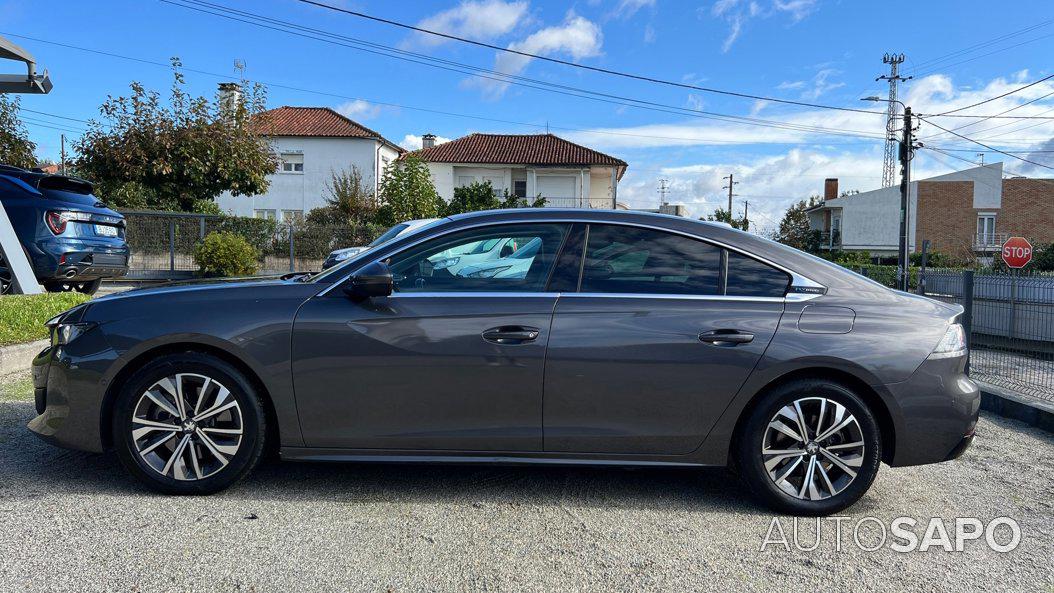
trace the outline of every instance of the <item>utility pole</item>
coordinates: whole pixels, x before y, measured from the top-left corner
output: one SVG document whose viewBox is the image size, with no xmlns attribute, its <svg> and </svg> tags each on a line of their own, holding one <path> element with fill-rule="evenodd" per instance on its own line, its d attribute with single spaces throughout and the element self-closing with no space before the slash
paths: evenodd
<svg viewBox="0 0 1054 593">
<path fill-rule="evenodd" d="M 65 142 L 65 138 L 64 134 L 60 134 L 60 173 L 64 176 L 66 173 L 66 169 Z"/>
<path fill-rule="evenodd" d="M 883 64 L 890 64 L 890 74 L 879 77 L 875 80 L 887 80 L 889 84 L 889 93 L 887 107 L 887 137 L 884 154 L 883 181 L 883 187 L 890 187 L 894 185 L 895 175 L 895 163 L 896 129 L 898 82 L 909 80 L 913 77 L 903 77 L 899 75 L 899 65 L 905 61 L 905 54 L 888 53 L 883 55 Z"/>
<path fill-rule="evenodd" d="M 739 182 L 734 181 L 734 174 L 730 172 L 730 175 L 721 179 L 728 179 L 728 185 L 723 187 L 722 189 L 728 189 L 728 212 L 730 220 L 732 218 L 733 198 L 734 195 L 733 190 L 734 185 L 737 185 Z"/>
<path fill-rule="evenodd" d="M 667 179 L 659 179 L 659 187 L 657 191 L 660 196 L 660 210 L 666 203 L 666 195 L 669 189 Z"/>
<path fill-rule="evenodd" d="M 744 201 L 744 207 L 743 230 L 745 231 L 749 230 L 749 201 Z"/>
<path fill-rule="evenodd" d="M 980 166 L 984 167 L 984 158 L 985 154 L 984 152 L 975 153 L 977 157 L 978 155 L 980 162 Z"/>
<path fill-rule="evenodd" d="M 898 283 L 901 290 L 908 291 L 910 273 L 909 268 L 908 237 L 910 178 L 910 163 L 913 156 L 914 146 L 913 142 L 912 111 L 910 106 L 905 106 L 904 113 L 903 137 L 900 144 L 899 157 L 901 168 L 901 178 L 900 189 L 901 197 L 900 220 L 900 232 L 898 250 Z"/>
</svg>

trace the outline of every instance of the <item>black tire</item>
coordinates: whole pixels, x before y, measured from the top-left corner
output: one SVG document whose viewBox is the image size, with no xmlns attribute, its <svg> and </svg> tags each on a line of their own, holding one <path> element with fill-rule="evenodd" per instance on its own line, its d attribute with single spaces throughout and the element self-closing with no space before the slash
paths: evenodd
<svg viewBox="0 0 1054 593">
<path fill-rule="evenodd" d="M 264 451 L 266 428 L 266 416 L 259 396 L 244 375 L 231 365 L 215 357 L 200 353 L 187 352 L 163 356 L 152 361 L 132 375 L 121 388 L 114 409 L 112 440 L 122 463 L 129 472 L 149 488 L 165 494 L 192 495 L 210 494 L 226 489 L 250 473 L 259 462 Z M 158 382 L 177 373 L 205 376 L 226 388 L 240 410 L 241 435 L 237 450 L 216 472 L 197 479 L 181 480 L 156 470 L 139 451 L 132 433 L 133 417 L 145 392 Z M 208 452 L 203 443 L 192 444 L 187 446 L 197 448 L 187 454 L 199 453 L 203 460 Z M 214 464 L 217 458 L 210 458 Z"/>
<path fill-rule="evenodd" d="M 52 293 L 63 292 L 78 292 L 90 295 L 95 294 L 101 285 L 102 278 L 86 281 L 50 281 L 44 283 L 45 290 Z"/>
<path fill-rule="evenodd" d="M 102 278 L 97 278 L 97 279 L 89 281 L 77 283 L 74 284 L 74 289 L 78 292 L 89 295 L 94 295 L 100 287 L 102 282 Z"/>
<path fill-rule="evenodd" d="M 852 505 L 864 495 L 876 477 L 881 457 L 881 443 L 880 430 L 873 414 L 865 402 L 849 388 L 837 382 L 814 379 L 806 379 L 788 383 L 778 387 L 763 396 L 752 408 L 734 443 L 733 460 L 740 476 L 758 500 L 780 513 L 803 516 L 822 516 L 838 512 Z M 799 498 L 781 489 L 769 475 L 762 452 L 769 424 L 784 407 L 804 398 L 825 398 L 842 406 L 855 417 L 864 446 L 859 467 L 855 468 L 856 474 L 841 491 L 818 500 Z M 814 456 L 831 467 L 831 462 L 822 452 Z M 824 489 L 821 482 L 820 490 L 822 495 Z M 795 487 L 806 481 L 802 479 Z M 807 460 L 810 455 L 801 457 Z M 811 432 L 811 426 L 805 430 Z"/>
<path fill-rule="evenodd" d="M 50 293 L 69 292 L 73 291 L 73 286 L 71 283 L 65 282 L 48 281 L 43 283 L 45 291 Z"/>
</svg>

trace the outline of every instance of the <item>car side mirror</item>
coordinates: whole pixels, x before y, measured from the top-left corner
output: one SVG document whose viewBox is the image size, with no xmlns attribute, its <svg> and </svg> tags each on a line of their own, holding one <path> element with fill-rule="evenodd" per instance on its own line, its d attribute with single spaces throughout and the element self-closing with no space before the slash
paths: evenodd
<svg viewBox="0 0 1054 593">
<path fill-rule="evenodd" d="M 392 294 L 394 287 L 393 277 L 389 268 L 385 263 L 379 261 L 368 264 L 351 277 L 344 289 L 345 294 L 356 300 L 363 300 L 375 297 L 385 297 Z"/>
</svg>

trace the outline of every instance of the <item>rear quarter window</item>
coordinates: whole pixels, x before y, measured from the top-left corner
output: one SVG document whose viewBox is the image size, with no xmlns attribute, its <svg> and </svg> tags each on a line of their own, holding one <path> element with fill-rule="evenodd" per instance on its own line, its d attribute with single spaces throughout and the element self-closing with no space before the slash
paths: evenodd
<svg viewBox="0 0 1054 593">
<path fill-rule="evenodd" d="M 726 296 L 784 297 L 791 282 L 790 275 L 785 272 L 741 254 L 728 250 L 728 258 Z"/>
</svg>

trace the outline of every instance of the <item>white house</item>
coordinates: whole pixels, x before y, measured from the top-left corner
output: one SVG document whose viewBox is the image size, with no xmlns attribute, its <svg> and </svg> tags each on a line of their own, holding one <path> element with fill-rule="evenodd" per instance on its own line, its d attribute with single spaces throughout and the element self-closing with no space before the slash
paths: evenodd
<svg viewBox="0 0 1054 593">
<path fill-rule="evenodd" d="M 996 246 L 995 225 L 985 226 L 988 222 L 994 223 L 995 215 L 1005 201 L 1003 194 L 1002 163 L 995 163 L 911 182 L 909 186 L 908 219 L 909 252 L 919 251 L 922 239 L 928 239 L 945 252 L 959 251 L 961 246 L 952 242 L 947 236 L 952 229 L 962 226 L 960 243 L 968 248 L 980 241 L 987 247 Z M 822 248 L 867 252 L 874 256 L 895 255 L 898 247 L 901 196 L 899 185 L 838 197 L 838 179 L 826 179 L 824 201 L 807 211 L 811 229 L 821 231 L 823 239 Z M 961 199 L 953 202 L 947 199 L 962 194 Z"/>
<path fill-rule="evenodd" d="M 254 196 L 234 196 L 224 192 L 217 201 L 221 209 L 235 215 L 275 219 L 282 221 L 295 220 L 314 208 L 325 205 L 328 185 L 333 173 L 357 168 L 362 174 L 364 183 L 375 190 L 385 167 L 405 151 L 377 133 L 327 107 L 296 107 L 282 106 L 259 115 L 262 133 L 266 135 L 280 160 L 278 170 L 270 178 L 268 192 Z"/>
<path fill-rule="evenodd" d="M 497 195 L 510 194 L 525 198 L 545 197 L 547 206 L 593 208 L 615 208 L 618 183 L 628 166 L 625 161 L 549 134 L 516 135 L 475 133 L 452 141 L 436 145 L 434 135 L 424 135 L 422 149 L 413 153 L 427 163 L 435 186 L 440 196 L 447 201 L 453 199 L 454 189 L 477 182 L 489 181 Z"/>
</svg>

